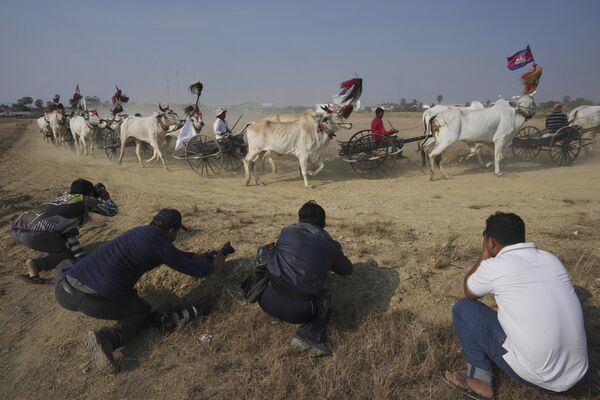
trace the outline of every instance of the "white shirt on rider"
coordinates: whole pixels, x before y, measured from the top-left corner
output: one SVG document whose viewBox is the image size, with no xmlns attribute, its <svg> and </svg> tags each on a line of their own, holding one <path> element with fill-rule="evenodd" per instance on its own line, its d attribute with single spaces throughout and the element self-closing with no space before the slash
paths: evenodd
<svg viewBox="0 0 600 400">
<path fill-rule="evenodd" d="M 227 133 L 229 129 L 226 121 L 222 119 L 218 118 L 214 121 L 213 127 L 215 135 L 218 140 L 222 139 Z"/>
</svg>

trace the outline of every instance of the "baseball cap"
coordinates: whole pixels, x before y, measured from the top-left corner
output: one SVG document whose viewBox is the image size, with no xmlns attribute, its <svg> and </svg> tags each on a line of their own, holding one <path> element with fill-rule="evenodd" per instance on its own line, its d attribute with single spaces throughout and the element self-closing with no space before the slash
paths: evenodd
<svg viewBox="0 0 600 400">
<path fill-rule="evenodd" d="M 151 222 L 154 225 L 167 230 L 172 229 L 182 229 L 185 231 L 190 230 L 182 224 L 182 217 L 180 212 L 175 209 L 163 208 L 154 216 Z"/>
<path fill-rule="evenodd" d="M 222 114 L 227 111 L 227 110 L 223 108 L 219 108 L 215 111 L 216 115 L 217 116 L 218 116 Z"/>
</svg>

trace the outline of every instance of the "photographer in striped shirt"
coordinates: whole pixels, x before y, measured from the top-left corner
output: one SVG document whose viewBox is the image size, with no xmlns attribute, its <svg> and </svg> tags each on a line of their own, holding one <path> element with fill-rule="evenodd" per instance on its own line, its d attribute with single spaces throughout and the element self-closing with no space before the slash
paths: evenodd
<svg viewBox="0 0 600 400">
<path fill-rule="evenodd" d="M 84 179 L 76 179 L 71 185 L 69 193 L 52 200 L 48 201 L 34 209 L 21 214 L 17 219 L 12 222 L 10 234 L 12 239 L 31 249 L 46 253 L 46 255 L 26 260 L 27 274 L 17 276 L 28 283 L 39 284 L 48 283 L 52 280 L 40 278 L 39 271 L 51 271 L 62 261 L 66 259 L 80 260 L 85 254 L 84 250 L 78 240 L 79 228 L 89 220 L 89 214 L 94 213 L 110 217 L 116 215 L 118 211 L 117 205 L 113 202 L 105 186 L 101 183 L 94 184 Z"/>
</svg>

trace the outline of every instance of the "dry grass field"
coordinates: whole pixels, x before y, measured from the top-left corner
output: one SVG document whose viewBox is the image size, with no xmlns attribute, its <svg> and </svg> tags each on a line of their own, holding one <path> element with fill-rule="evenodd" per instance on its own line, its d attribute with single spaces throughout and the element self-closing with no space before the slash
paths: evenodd
<svg viewBox="0 0 600 400">
<path fill-rule="evenodd" d="M 168 158 L 169 172 L 156 163 L 140 169 L 130 148 L 121 167 L 112 163 L 99 150 L 93 160 L 43 142 L 34 122 L 0 120 L 0 284 L 0 399 L 462 399 L 462 394 L 441 380 L 441 370 L 464 367 L 451 322 L 451 307 L 461 296 L 462 278 L 479 256 L 484 218 L 497 210 L 517 212 L 526 221 L 528 240 L 560 256 L 569 271 L 584 309 L 591 367 L 587 377 L 566 394 L 553 395 L 518 386 L 500 373 L 496 390 L 498 399 L 598 399 L 600 384 L 600 158 L 581 155 L 572 167 L 556 168 L 543 153 L 536 162 L 521 163 L 508 154 L 503 164 L 504 178 L 478 167 L 475 160 L 449 163 L 447 169 L 453 179 L 431 181 L 421 171 L 415 144 L 407 146 L 408 159 L 398 163 L 390 176 L 379 180 L 362 180 L 339 158 L 335 142 L 328 148 L 325 170 L 311 179 L 314 189 L 305 190 L 293 159 L 277 158 L 281 173 L 262 175 L 266 186 L 244 186 L 241 173 L 225 173 L 213 178 L 200 178 L 185 163 Z M 81 241 L 89 250 L 135 225 L 147 223 L 160 207 L 177 207 L 193 230 L 181 235 L 176 244 L 187 250 L 213 248 L 230 239 L 237 251 L 227 263 L 228 273 L 198 281 L 161 266 L 141 279 L 137 290 L 160 310 L 195 303 L 208 295 L 217 298 L 215 312 L 164 337 L 153 329 L 116 354 L 124 371 L 114 376 L 98 376 L 89 366 L 82 342 L 87 331 L 107 324 L 63 309 L 55 301 L 52 286 L 31 286 L 15 278 L 33 252 L 11 241 L 7 233 L 10 221 L 21 212 L 61 193 L 77 176 L 106 183 L 121 212 L 112 219 L 96 216 L 82 229 Z M 272 324 L 256 305 L 243 305 L 238 283 L 251 266 L 257 245 L 275 240 L 281 228 L 296 221 L 298 207 L 311 198 L 321 203 L 328 213 L 328 230 L 355 264 L 355 273 L 346 277 L 331 276 L 334 313 L 330 329 L 335 355 L 317 360 L 296 353 L 288 347 L 295 328 L 288 324 Z M 406 137 L 422 135 L 422 125 L 419 114 L 405 113 L 384 116 Z M 369 126 L 370 114 L 354 113 L 352 133 Z M 453 159 L 467 149 L 458 144 L 448 158 Z M 199 339 L 204 333 L 212 338 L 208 343 Z M 337 138 L 348 139 L 348 131 Z"/>
</svg>

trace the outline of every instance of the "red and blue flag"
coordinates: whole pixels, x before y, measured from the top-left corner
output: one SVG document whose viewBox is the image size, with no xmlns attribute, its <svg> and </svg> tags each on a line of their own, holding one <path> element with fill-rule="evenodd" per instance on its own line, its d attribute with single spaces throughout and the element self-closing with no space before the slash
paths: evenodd
<svg viewBox="0 0 600 400">
<path fill-rule="evenodd" d="M 521 68 L 530 63 L 535 61 L 531 50 L 528 44 L 526 49 L 518 51 L 513 55 L 507 58 L 507 67 L 511 70 L 515 70 Z"/>
</svg>

